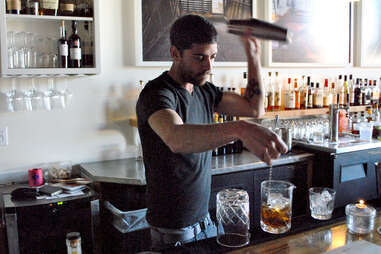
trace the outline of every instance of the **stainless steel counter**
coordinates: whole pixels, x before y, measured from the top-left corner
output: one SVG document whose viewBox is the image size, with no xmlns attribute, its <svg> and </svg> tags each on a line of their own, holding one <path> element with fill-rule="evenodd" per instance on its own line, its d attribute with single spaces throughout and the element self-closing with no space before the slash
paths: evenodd
<svg viewBox="0 0 381 254">
<path fill-rule="evenodd" d="M 294 141 L 294 143 L 300 147 L 304 147 L 309 149 L 313 149 L 319 151 L 328 152 L 334 154 L 338 154 L 357 151 L 370 149 L 377 148 L 381 148 L 381 141 L 374 139 L 370 141 L 362 140 L 358 138 L 346 137 L 340 137 L 338 143 L 331 143 L 326 140 L 322 143 L 317 143 L 301 141 Z"/>
<path fill-rule="evenodd" d="M 128 158 L 128 159 L 105 161 L 81 164 L 81 174 L 95 181 L 102 182 L 107 182 L 136 185 L 146 185 L 144 165 L 142 161 L 137 160 L 134 158 Z M 264 168 L 269 166 L 261 161 L 255 156 L 245 150 L 244 153 L 212 157 L 212 174 L 214 175 L 246 170 Z M 315 154 L 302 151 L 296 151 L 282 156 L 278 159 L 273 161 L 273 166 L 289 164 L 302 161 L 313 157 Z"/>
</svg>

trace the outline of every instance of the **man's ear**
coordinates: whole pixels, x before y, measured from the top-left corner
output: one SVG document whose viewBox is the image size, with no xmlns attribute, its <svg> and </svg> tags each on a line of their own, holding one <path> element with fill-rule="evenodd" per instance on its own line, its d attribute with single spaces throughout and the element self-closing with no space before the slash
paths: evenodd
<svg viewBox="0 0 381 254">
<path fill-rule="evenodd" d="M 180 52 L 176 47 L 172 45 L 170 48 L 170 52 L 171 56 L 172 57 L 174 61 L 179 61 L 181 57 L 181 53 Z"/>
</svg>

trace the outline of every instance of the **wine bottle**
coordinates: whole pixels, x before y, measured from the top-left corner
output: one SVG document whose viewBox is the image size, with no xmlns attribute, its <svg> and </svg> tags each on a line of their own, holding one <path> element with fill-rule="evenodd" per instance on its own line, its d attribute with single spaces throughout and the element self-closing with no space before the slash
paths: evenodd
<svg viewBox="0 0 381 254">
<path fill-rule="evenodd" d="M 93 47 L 92 28 L 92 23 L 85 20 L 84 24 L 83 37 L 81 32 L 82 40 L 82 44 L 83 58 L 82 63 L 83 67 L 87 67 L 89 68 L 94 67 L 94 62 Z"/>
<path fill-rule="evenodd" d="M 6 13 L 9 14 L 20 14 L 21 12 L 21 0 L 6 0 Z"/>
<path fill-rule="evenodd" d="M 69 47 L 66 37 L 66 32 L 65 25 L 64 21 L 61 21 L 60 32 L 60 39 L 58 40 L 59 54 L 60 58 L 59 59 L 60 67 L 63 68 L 68 68 Z"/>
<path fill-rule="evenodd" d="M 26 0 L 25 7 L 25 13 L 31 15 L 39 15 L 40 4 L 40 0 Z"/>
<path fill-rule="evenodd" d="M 40 0 L 41 7 L 40 14 L 42 15 L 46 15 L 57 16 L 58 6 L 59 1 L 57 0 Z"/>
<path fill-rule="evenodd" d="M 69 66 L 71 68 L 80 68 L 81 66 L 82 59 L 81 44 L 81 40 L 78 34 L 77 23 L 78 22 L 74 21 L 73 20 L 72 27 L 73 32 L 69 39 L 69 59 L 70 57 Z"/>
<path fill-rule="evenodd" d="M 62 16 L 74 16 L 76 4 L 75 4 L 74 0 L 61 0 L 59 8 L 59 14 Z"/>
</svg>

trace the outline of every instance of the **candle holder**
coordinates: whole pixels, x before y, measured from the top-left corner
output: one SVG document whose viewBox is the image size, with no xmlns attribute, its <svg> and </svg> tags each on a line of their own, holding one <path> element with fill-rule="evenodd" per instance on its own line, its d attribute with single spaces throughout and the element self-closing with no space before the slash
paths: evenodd
<svg viewBox="0 0 381 254">
<path fill-rule="evenodd" d="M 348 229 L 350 233 L 355 234 L 367 234 L 371 232 L 374 228 L 374 223 L 376 211 L 372 206 L 366 205 L 365 206 L 364 201 L 360 200 L 359 204 L 349 204 L 345 207 L 346 219 L 346 224 Z"/>
</svg>

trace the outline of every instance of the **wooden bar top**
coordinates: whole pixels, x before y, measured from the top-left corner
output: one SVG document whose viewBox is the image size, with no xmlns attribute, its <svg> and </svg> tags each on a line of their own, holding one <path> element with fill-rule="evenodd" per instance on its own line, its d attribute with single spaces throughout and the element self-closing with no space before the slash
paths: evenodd
<svg viewBox="0 0 381 254">
<path fill-rule="evenodd" d="M 255 245 L 253 245 L 228 252 L 226 253 L 235 254 L 277 254 L 310 254 L 321 253 L 335 249 L 358 240 L 365 240 L 381 246 L 381 235 L 377 232 L 377 228 L 381 226 L 381 217 L 380 215 L 376 218 L 374 230 L 370 234 L 364 235 L 356 235 L 348 233 L 345 221 L 344 221 L 331 225 L 320 227 L 319 228 L 297 234 L 284 237 L 274 240 Z"/>
</svg>

